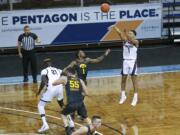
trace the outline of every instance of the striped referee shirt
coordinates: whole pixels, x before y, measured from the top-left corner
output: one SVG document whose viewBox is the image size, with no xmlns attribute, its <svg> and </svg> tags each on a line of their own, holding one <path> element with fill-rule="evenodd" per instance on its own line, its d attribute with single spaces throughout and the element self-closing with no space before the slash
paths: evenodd
<svg viewBox="0 0 180 135">
<path fill-rule="evenodd" d="M 29 51 L 34 49 L 35 47 L 35 40 L 38 38 L 36 34 L 32 33 L 28 33 L 27 35 L 24 33 L 20 35 L 18 39 L 18 41 L 22 43 L 22 45 L 23 49 Z"/>
</svg>

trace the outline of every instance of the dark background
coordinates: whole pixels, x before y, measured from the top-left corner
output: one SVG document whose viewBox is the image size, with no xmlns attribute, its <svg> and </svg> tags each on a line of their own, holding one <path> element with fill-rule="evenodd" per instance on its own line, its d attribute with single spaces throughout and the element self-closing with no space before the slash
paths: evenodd
<svg viewBox="0 0 180 135">
<path fill-rule="evenodd" d="M 152 45 L 140 46 L 139 50 L 138 51 L 138 66 L 141 67 L 154 66 L 167 65 L 180 64 L 180 46 L 176 45 L 166 45 L 162 44 L 164 45 Z M 68 65 L 75 57 L 76 50 L 69 51 L 61 50 L 62 51 L 54 52 L 56 51 L 50 52 L 37 52 L 38 66 L 38 73 L 40 73 L 40 71 L 43 67 L 43 62 L 42 62 L 44 58 L 51 58 L 53 61 L 54 66 L 61 69 Z M 17 54 L 5 54 L 0 56 L 0 77 L 17 76 L 23 75 L 22 74 L 22 69 L 21 60 L 18 56 Z M 117 48 L 112 48 L 112 52 L 100 63 L 96 64 L 89 64 L 89 69 L 92 70 L 110 69 L 114 69 L 121 68 L 122 64 L 122 48 L 120 47 L 115 47 Z M 93 48 L 95 49 L 83 49 L 86 53 L 88 57 L 93 58 L 95 58 L 103 54 L 105 50 L 105 48 L 101 48 L 97 49 Z"/>
</svg>

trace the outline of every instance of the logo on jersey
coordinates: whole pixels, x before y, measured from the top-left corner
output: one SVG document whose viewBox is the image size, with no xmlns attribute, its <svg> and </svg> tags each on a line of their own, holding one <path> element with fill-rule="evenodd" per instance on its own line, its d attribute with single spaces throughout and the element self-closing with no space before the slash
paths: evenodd
<svg viewBox="0 0 180 135">
<path fill-rule="evenodd" d="M 80 67 L 84 75 L 86 72 L 87 65 L 85 64 L 80 64 Z"/>
<path fill-rule="evenodd" d="M 75 80 L 70 80 L 69 83 L 71 92 L 72 91 L 78 91 L 80 87 L 79 81 Z"/>
</svg>

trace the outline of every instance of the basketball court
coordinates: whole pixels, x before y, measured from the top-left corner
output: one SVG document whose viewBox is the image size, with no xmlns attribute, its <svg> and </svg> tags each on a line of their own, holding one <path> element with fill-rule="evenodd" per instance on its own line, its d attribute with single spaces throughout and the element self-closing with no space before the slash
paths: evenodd
<svg viewBox="0 0 180 135">
<path fill-rule="evenodd" d="M 180 132 L 179 128 L 179 124 L 180 110 L 178 109 L 180 104 L 179 100 L 180 98 L 179 94 L 180 84 L 180 72 L 168 72 L 167 73 L 163 73 L 143 74 L 139 76 L 139 101 L 137 106 L 133 107 L 130 105 L 132 97 L 132 85 L 130 79 L 128 82 L 128 98 L 125 104 L 121 105 L 118 104 L 120 83 L 121 77 L 117 76 L 113 77 L 92 78 L 88 79 L 88 83 L 89 87 L 88 90 L 91 96 L 86 98 L 85 101 L 88 110 L 88 114 L 91 116 L 95 114 L 99 115 L 103 118 L 102 126 L 99 131 L 101 133 L 105 135 L 117 135 L 126 133 L 126 135 L 143 135 L 141 134 L 150 135 L 158 134 L 161 135 L 168 135 L 172 134 L 176 135 Z M 35 95 L 35 91 L 37 90 L 37 85 L 31 84 L 23 84 L 5 85 L 1 84 L 0 88 L 1 92 L 0 99 L 0 111 L 1 115 L 0 134 L 36 134 L 37 130 L 41 125 L 41 120 L 37 111 L 37 105 L 38 99 Z M 60 110 L 58 105 L 55 100 L 46 106 L 47 114 L 47 119 L 50 126 L 50 130 L 46 133 L 49 134 L 56 135 L 63 134 L 64 130 L 62 121 L 59 115 Z M 83 122 L 79 120 L 76 120 L 76 126 L 79 127 Z"/>
<path fill-rule="evenodd" d="M 61 71 L 58 69 L 65 69 L 73 60 L 74 64 L 71 70 L 76 70 L 73 76 L 69 75 L 73 71 L 65 72 L 65 76 L 68 78 L 64 89 L 64 93 L 68 91 L 73 92 L 78 91 L 81 97 L 81 102 L 77 101 L 71 109 L 79 103 L 82 104 L 84 96 L 82 90 L 83 89 L 81 79 L 85 82 L 87 74 L 87 95 L 84 100 L 89 118 L 96 116 L 100 116 L 103 121 L 99 129 L 95 122 L 88 125 L 76 115 L 74 121 L 76 130 L 85 125 L 89 134 L 96 135 L 180 135 L 180 51 L 180 0 L 140 0 L 136 1 L 130 0 L 125 1 L 109 0 L 101 0 L 97 1 L 91 0 L 54 0 L 45 2 L 42 0 L 36 1 L 28 0 L 0 0 L 0 108 L 0 135 L 40 135 L 40 131 L 44 135 L 71 135 L 65 132 L 65 124 L 61 116 L 61 111 L 65 108 L 60 108 L 55 98 L 49 104 L 40 96 L 47 91 L 53 95 L 53 86 L 54 78 L 61 78 Z M 125 88 L 123 89 L 123 78 L 127 75 L 132 76 L 132 80 L 128 77 Z M 71 88 L 70 77 L 76 78 L 75 82 L 73 82 L 74 88 L 78 85 L 76 89 Z M 37 96 L 38 90 L 41 85 L 44 85 L 43 92 Z M 121 102 L 123 95 L 123 91 L 126 92 L 127 99 Z M 55 88 L 56 96 L 62 96 L 57 88 Z M 49 70 L 52 74 L 50 76 L 47 68 L 57 67 Z M 49 93 L 45 99 L 52 98 Z M 137 99 L 132 105 L 136 93 Z M 137 69 L 137 82 L 135 82 L 136 72 Z M 81 110 L 86 111 L 81 105 Z M 77 97 L 70 97 L 77 100 L 78 94 Z M 45 67 L 44 74 L 41 72 Z M 44 114 L 44 104 L 46 105 Z M 65 114 L 64 118 L 69 118 Z M 70 128 L 70 123 L 66 128 Z M 49 66 L 46 62 L 50 62 Z M 137 92 L 135 86 L 137 85 Z M 93 133 L 95 130 L 97 134 Z"/>
</svg>

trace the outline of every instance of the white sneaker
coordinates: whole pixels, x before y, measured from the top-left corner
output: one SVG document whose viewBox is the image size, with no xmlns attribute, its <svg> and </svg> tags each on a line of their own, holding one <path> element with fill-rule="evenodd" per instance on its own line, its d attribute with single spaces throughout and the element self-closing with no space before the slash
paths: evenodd
<svg viewBox="0 0 180 135">
<path fill-rule="evenodd" d="M 123 135 L 126 135 L 127 125 L 123 124 L 121 124 L 121 128 L 122 130 L 121 131 Z"/>
<path fill-rule="evenodd" d="M 47 125 L 43 125 L 38 131 L 38 133 L 42 133 L 48 130 L 49 130 L 49 126 Z"/>
<path fill-rule="evenodd" d="M 134 135 L 138 135 L 138 128 L 135 124 L 132 128 L 134 132 Z"/>
<path fill-rule="evenodd" d="M 138 101 L 138 99 L 137 95 L 138 94 L 134 95 L 131 105 L 133 106 L 137 106 L 136 105 Z"/>
<path fill-rule="evenodd" d="M 133 100 L 131 104 L 132 106 L 136 106 L 137 102 L 137 100 Z"/>
<path fill-rule="evenodd" d="M 127 97 L 124 95 L 125 96 L 121 96 L 121 98 L 119 102 L 119 104 L 123 104 L 126 100 Z"/>
</svg>

